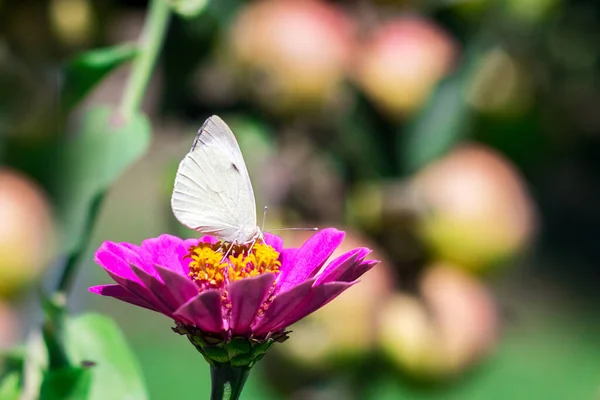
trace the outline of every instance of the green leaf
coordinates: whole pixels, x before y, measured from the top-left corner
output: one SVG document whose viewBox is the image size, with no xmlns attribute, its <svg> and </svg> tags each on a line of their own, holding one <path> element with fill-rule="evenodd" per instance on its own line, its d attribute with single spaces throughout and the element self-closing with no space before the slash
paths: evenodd
<svg viewBox="0 0 600 400">
<path fill-rule="evenodd" d="M 408 170 L 414 171 L 419 169 L 443 155 L 461 140 L 469 134 L 471 115 L 469 107 L 466 103 L 464 96 L 465 78 L 463 74 L 458 74 L 448 78 L 439 84 L 431 100 L 420 114 L 412 121 L 408 125 L 404 133 L 405 137 L 400 150 L 400 158 Z"/>
<path fill-rule="evenodd" d="M 427 105 L 407 126 L 403 133 L 404 137 L 400 142 L 399 157 L 402 166 L 412 172 L 421 168 L 440 157 L 469 135 L 472 121 L 472 112 L 466 100 L 466 93 L 477 71 L 482 52 L 485 47 L 483 40 L 474 42 L 470 45 L 463 62 L 460 71 L 448 77 L 439 84 Z"/>
<path fill-rule="evenodd" d="M 64 385 L 71 388 L 72 397 L 53 397 L 57 399 L 76 399 L 75 395 L 85 394 L 85 400 L 128 399 L 135 400 L 148 398 L 141 373 L 141 369 L 117 325 L 109 318 L 96 314 L 84 314 L 64 321 L 63 340 L 70 366 L 53 369 L 49 368 L 48 354 L 40 331 L 34 331 L 28 340 L 26 364 L 24 370 L 24 398 L 37 398 L 39 393 L 44 392 L 44 396 L 48 396 L 60 390 L 53 385 Z M 52 397 L 44 397 L 43 399 L 52 399 Z"/>
<path fill-rule="evenodd" d="M 246 354 L 250 354 L 251 346 L 247 339 L 243 338 L 233 338 L 230 342 L 226 344 L 226 350 L 230 359 L 231 359 L 239 355 Z"/>
<path fill-rule="evenodd" d="M 193 18 L 199 16 L 206 8 L 210 0 L 170 0 L 169 3 L 173 10 L 175 12 L 183 17 L 188 18 Z"/>
<path fill-rule="evenodd" d="M 348 166 L 355 178 L 362 179 L 378 179 L 384 176 L 389 176 L 392 172 L 386 155 L 388 146 L 381 128 L 374 123 L 374 117 L 364 103 L 357 99 L 348 115 L 339 115 L 332 118 L 336 131 L 336 139 L 332 144 L 331 151 L 343 160 L 345 165 Z"/>
<path fill-rule="evenodd" d="M 80 367 L 69 367 L 61 369 L 49 371 L 44 377 L 40 392 L 39 400 L 81 400 L 88 399 L 92 381 L 92 369 Z"/>
<path fill-rule="evenodd" d="M 96 314 L 84 314 L 68 321 L 65 333 L 65 341 L 71 362 L 78 364 L 92 361 L 95 365 L 89 369 L 93 378 L 87 399 L 92 400 L 121 399 L 148 399 L 139 364 L 127 344 L 123 335 L 117 325 L 109 318 Z"/>
<path fill-rule="evenodd" d="M 91 89 L 97 84 L 110 72 L 122 64 L 134 58 L 137 53 L 137 48 L 131 44 L 124 44 L 117 46 L 93 50 L 79 55 L 68 62 L 65 68 L 61 102 L 64 111 L 68 111 L 84 99 Z"/>
<path fill-rule="evenodd" d="M 7 370 L 7 364 L 11 368 L 16 365 L 19 369 L 23 365 L 26 355 L 26 347 L 22 345 L 11 348 L 5 349 L 0 349 L 0 359 L 4 364 L 4 369 Z"/>
<path fill-rule="evenodd" d="M 128 167 L 146 151 L 150 142 L 151 126 L 144 114 L 138 114 L 126 122 L 118 120 L 118 114 L 108 107 L 97 107 L 88 111 L 84 118 L 78 135 L 67 139 L 59 150 L 57 172 L 53 187 L 55 200 L 63 230 L 63 250 L 70 252 L 79 248 L 91 228 L 87 226 L 89 221 L 92 207 L 99 204 L 100 197 L 121 174 Z"/>
<path fill-rule="evenodd" d="M 19 400 L 21 392 L 20 385 L 20 373 L 16 371 L 8 374 L 0 381 L 0 400 Z"/>
</svg>

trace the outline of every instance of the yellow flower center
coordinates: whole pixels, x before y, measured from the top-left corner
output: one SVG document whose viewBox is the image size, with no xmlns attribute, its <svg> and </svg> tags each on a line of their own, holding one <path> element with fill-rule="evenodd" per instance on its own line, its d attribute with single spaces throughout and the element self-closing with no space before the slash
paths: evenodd
<svg viewBox="0 0 600 400">
<path fill-rule="evenodd" d="M 233 245 L 222 242 L 213 244 L 207 243 L 200 243 L 196 246 L 190 247 L 189 252 L 186 258 L 190 258 L 189 269 L 189 276 L 201 289 L 216 288 L 222 289 L 229 283 L 245 278 L 254 277 L 267 272 L 278 273 L 281 265 L 278 252 L 270 246 L 262 242 L 257 242 L 252 245 Z M 223 257 L 227 254 L 227 258 Z"/>
</svg>

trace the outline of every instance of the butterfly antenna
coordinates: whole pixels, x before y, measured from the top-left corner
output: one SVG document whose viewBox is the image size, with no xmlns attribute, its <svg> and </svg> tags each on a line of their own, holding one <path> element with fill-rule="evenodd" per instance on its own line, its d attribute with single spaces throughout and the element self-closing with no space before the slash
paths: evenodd
<svg viewBox="0 0 600 400">
<path fill-rule="evenodd" d="M 320 229 L 317 227 L 313 227 L 311 228 L 280 228 L 271 230 L 268 232 L 281 231 L 287 231 L 291 230 L 298 231 L 317 231 Z"/>
<path fill-rule="evenodd" d="M 266 205 L 264 208 L 263 214 L 263 218 L 261 231 L 264 231 L 265 224 L 267 211 L 268 207 Z"/>
<path fill-rule="evenodd" d="M 292 230 L 309 231 L 318 231 L 318 227 L 314 227 L 310 228 L 283 228 L 273 229 L 267 232 L 282 231 Z M 265 206 L 264 209 L 263 215 L 263 219 L 261 231 L 264 232 L 266 217 L 268 206 Z"/>
</svg>

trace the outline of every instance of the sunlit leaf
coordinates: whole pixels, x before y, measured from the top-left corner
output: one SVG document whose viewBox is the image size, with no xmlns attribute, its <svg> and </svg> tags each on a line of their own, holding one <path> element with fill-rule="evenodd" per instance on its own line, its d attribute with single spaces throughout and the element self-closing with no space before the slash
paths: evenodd
<svg viewBox="0 0 600 400">
<path fill-rule="evenodd" d="M 169 3 L 174 11 L 178 14 L 186 18 L 191 18 L 199 16 L 206 8 L 210 0 L 169 0 Z"/>
<path fill-rule="evenodd" d="M 92 381 L 88 399 L 93 400 L 120 399 L 127 399 L 131 400 L 148 398 L 142 376 L 140 367 L 118 326 L 109 318 L 96 314 L 84 314 L 69 321 L 66 327 L 65 336 L 65 341 L 71 361 L 78 364 L 88 362 L 95 363 L 89 370 L 92 374 Z"/>
<path fill-rule="evenodd" d="M 91 368 L 73 367 L 68 367 L 58 370 L 54 370 L 50 371 L 44 376 L 44 380 L 41 387 L 39 400 L 88 400 L 92 381 L 92 372 Z"/>
<path fill-rule="evenodd" d="M 0 382 L 0 400 L 19 400 L 21 392 L 20 385 L 20 375 L 17 371 L 6 374 Z"/>
<path fill-rule="evenodd" d="M 117 325 L 109 318 L 96 314 L 84 314 L 65 321 L 63 338 L 70 366 L 52 370 L 48 363 L 48 354 L 41 334 L 38 330 L 32 334 L 28 341 L 28 350 L 24 373 L 24 398 L 36 398 L 41 391 L 56 392 L 51 386 L 58 382 L 69 383 L 74 393 L 80 393 L 88 384 L 86 400 L 127 399 L 135 400 L 148 398 L 139 365 Z M 87 372 L 76 371 L 81 369 Z"/>
<path fill-rule="evenodd" d="M 119 120 L 118 114 L 108 107 L 98 107 L 90 110 L 84 118 L 81 128 L 76 136 L 67 138 L 59 150 L 56 169 L 56 177 L 53 187 L 55 199 L 63 229 L 64 250 L 70 252 L 80 246 L 85 231 L 91 228 L 86 226 L 93 206 L 98 204 L 99 198 L 121 174 L 124 170 L 142 155 L 148 147 L 150 141 L 151 127 L 149 122 L 143 114 L 138 114 L 128 121 Z"/>
</svg>

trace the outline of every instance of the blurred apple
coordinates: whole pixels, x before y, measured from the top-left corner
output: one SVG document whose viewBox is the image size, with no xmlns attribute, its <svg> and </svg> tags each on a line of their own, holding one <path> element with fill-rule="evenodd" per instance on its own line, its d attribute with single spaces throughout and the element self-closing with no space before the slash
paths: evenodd
<svg viewBox="0 0 600 400">
<path fill-rule="evenodd" d="M 420 218 L 419 225 L 420 234 L 438 259 L 449 261 L 472 271 L 482 271 L 514 256 L 532 240 L 536 227 L 536 216 L 535 207 L 525 185 L 518 172 L 512 164 L 497 152 L 482 145 L 471 144 L 461 146 L 417 174 L 412 185 L 417 197 L 423 202 L 425 209 Z"/>
<path fill-rule="evenodd" d="M 496 343 L 499 327 L 498 314 L 493 297 L 484 285 L 475 278 L 453 265 L 441 263 L 436 263 L 428 267 L 422 278 L 420 286 L 420 292 L 435 323 L 443 342 L 445 365 L 450 372 L 459 372 L 485 356 L 493 349 Z"/>
<path fill-rule="evenodd" d="M 416 379 L 429 380 L 441 380 L 456 376 L 479 361 L 492 350 L 497 341 L 498 317 L 493 299 L 484 286 L 474 278 L 459 269 L 447 265 L 437 264 L 427 269 L 420 283 L 420 297 L 404 294 L 397 294 L 386 304 L 381 313 L 379 332 L 380 345 L 386 357 L 398 367 Z"/>
<path fill-rule="evenodd" d="M 334 99 L 339 92 L 349 61 L 354 30 L 351 21 L 339 10 L 330 4 L 316 0 L 265 0 L 252 3 L 245 7 L 232 25 L 230 37 L 233 62 L 247 72 L 245 83 L 271 109 L 284 111 L 293 109 L 318 107 Z"/>
<path fill-rule="evenodd" d="M 50 205 L 43 192 L 36 183 L 23 174 L 7 168 L 0 168 L 0 175 L 0 238 L 0 297 L 8 296 L 15 293 L 38 278 L 50 261 L 53 251 L 55 239 Z"/>
<path fill-rule="evenodd" d="M 396 366 L 413 377 L 426 378 L 436 377 L 443 374 L 443 355 L 439 339 L 425 307 L 418 297 L 410 295 L 398 293 L 386 303 L 381 311 L 379 326 L 379 340 L 381 348 L 387 358 Z"/>
<path fill-rule="evenodd" d="M 88 0 L 52 0 L 49 7 L 50 15 L 50 23 L 55 33 L 58 37 L 65 45 L 73 47 L 84 46 L 91 40 L 94 29 L 94 17 L 92 7 Z"/>
<path fill-rule="evenodd" d="M 524 65 L 501 48 L 494 48 L 485 53 L 479 63 L 473 80 L 469 86 L 466 97 L 471 106 L 481 112 L 491 115 L 501 117 L 519 116 L 528 111 L 532 107 L 534 92 L 530 77 Z"/>
<path fill-rule="evenodd" d="M 356 64 L 355 78 L 358 84 L 375 104 L 392 117 L 400 118 L 416 111 L 426 102 L 439 80 L 448 74 L 457 56 L 457 45 L 447 32 L 427 19 L 412 17 L 393 20 L 377 28 L 357 50 L 355 56 Z"/>
<path fill-rule="evenodd" d="M 332 302 L 291 327 L 292 332 L 290 340 L 276 349 L 284 356 L 299 366 L 326 369 L 364 358 L 375 347 L 376 333 L 377 311 L 392 292 L 394 284 L 394 278 L 391 266 L 384 255 L 376 247 L 357 232 L 347 231 L 344 241 L 331 257 L 333 259 L 357 247 L 368 247 L 374 251 L 366 259 L 376 259 L 382 261 L 361 277 L 359 283 L 342 294 Z M 296 231 L 284 235 L 286 247 L 299 247 L 315 232 Z"/>
</svg>

